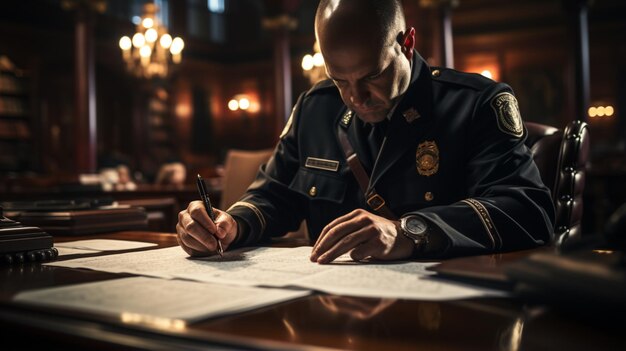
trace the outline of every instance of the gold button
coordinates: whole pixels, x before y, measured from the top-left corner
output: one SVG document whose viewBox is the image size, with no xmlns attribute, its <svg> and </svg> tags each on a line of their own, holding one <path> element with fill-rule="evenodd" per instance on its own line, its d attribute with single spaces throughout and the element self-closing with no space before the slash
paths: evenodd
<svg viewBox="0 0 626 351">
<path fill-rule="evenodd" d="M 425 200 L 428 201 L 432 201 L 434 198 L 434 194 L 433 196 L 432 192 L 426 192 L 424 195 Z"/>
<path fill-rule="evenodd" d="M 439 77 L 441 73 L 440 70 L 436 69 L 432 71 L 432 76 L 437 77 Z"/>
<path fill-rule="evenodd" d="M 317 190 L 315 186 L 312 186 L 309 191 L 309 194 L 311 197 L 315 197 L 317 193 Z"/>
</svg>

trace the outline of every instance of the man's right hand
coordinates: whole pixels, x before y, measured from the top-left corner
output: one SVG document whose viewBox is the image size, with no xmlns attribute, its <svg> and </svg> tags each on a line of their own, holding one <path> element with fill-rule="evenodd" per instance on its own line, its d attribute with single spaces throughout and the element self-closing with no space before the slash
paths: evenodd
<svg viewBox="0 0 626 351">
<path fill-rule="evenodd" d="M 208 256 L 217 253 L 217 244 L 216 237 L 220 239 L 224 250 L 236 239 L 238 229 L 237 223 L 231 215 L 218 209 L 214 209 L 216 220 L 214 222 L 210 219 L 202 201 L 192 201 L 187 208 L 179 213 L 178 222 L 176 226 L 177 238 L 179 244 L 185 252 L 194 257 Z"/>
</svg>

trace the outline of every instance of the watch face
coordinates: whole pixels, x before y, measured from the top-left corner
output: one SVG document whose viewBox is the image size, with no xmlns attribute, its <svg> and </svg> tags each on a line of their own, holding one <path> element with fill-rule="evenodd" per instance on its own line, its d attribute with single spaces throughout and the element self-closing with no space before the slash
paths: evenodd
<svg viewBox="0 0 626 351">
<path fill-rule="evenodd" d="M 427 227 L 427 225 L 425 221 L 418 217 L 409 217 L 406 221 L 406 229 L 409 233 L 414 234 L 422 234 L 426 231 Z"/>
</svg>

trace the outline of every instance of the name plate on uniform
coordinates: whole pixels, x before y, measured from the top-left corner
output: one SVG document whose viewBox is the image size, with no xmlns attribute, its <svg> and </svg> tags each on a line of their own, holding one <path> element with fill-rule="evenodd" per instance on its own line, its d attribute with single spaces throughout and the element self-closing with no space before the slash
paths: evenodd
<svg viewBox="0 0 626 351">
<path fill-rule="evenodd" d="M 318 169 L 336 172 L 338 170 L 339 166 L 339 161 L 323 159 L 319 158 L 307 157 L 305 165 L 305 167 Z"/>
</svg>

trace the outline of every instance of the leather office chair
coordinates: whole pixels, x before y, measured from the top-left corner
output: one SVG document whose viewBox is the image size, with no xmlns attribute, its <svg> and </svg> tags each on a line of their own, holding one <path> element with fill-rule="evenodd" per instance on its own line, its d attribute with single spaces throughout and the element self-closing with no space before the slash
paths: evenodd
<svg viewBox="0 0 626 351">
<path fill-rule="evenodd" d="M 226 210 L 233 204 L 238 201 L 240 197 L 244 194 L 248 187 L 254 180 L 257 173 L 261 165 L 269 160 L 273 151 L 272 149 L 256 150 L 242 150 L 232 149 L 227 152 L 224 168 L 224 176 L 222 186 L 222 191 L 220 203 L 220 209 Z"/>
<path fill-rule="evenodd" d="M 539 169 L 544 184 L 550 188 L 556 211 L 555 228 L 555 242 L 557 246 L 567 239 L 581 236 L 581 224 L 583 204 L 583 194 L 585 183 L 585 177 L 590 145 L 588 127 L 587 123 L 579 121 L 571 121 L 563 130 L 537 123 L 524 122 L 529 134 L 525 144 L 531 149 L 535 161 Z"/>
<path fill-rule="evenodd" d="M 224 169 L 224 175 L 222 191 L 220 203 L 220 209 L 226 210 L 242 196 L 250 185 L 254 180 L 261 165 L 269 160 L 273 152 L 273 149 L 267 149 L 254 151 L 231 149 L 227 153 Z M 285 237 L 294 238 L 308 238 L 308 232 L 304 220 L 297 231 L 287 233 Z"/>
</svg>

